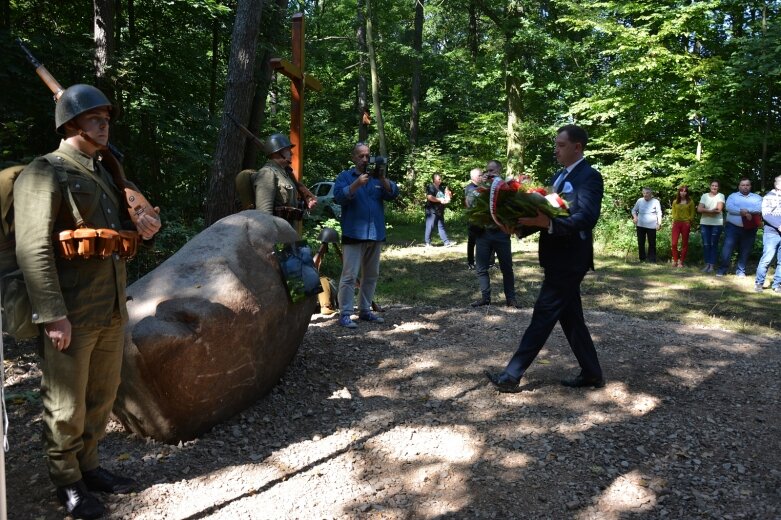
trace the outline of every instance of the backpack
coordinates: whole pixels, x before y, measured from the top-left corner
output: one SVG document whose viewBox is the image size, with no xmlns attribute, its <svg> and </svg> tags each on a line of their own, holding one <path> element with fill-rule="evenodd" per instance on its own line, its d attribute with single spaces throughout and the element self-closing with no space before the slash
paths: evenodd
<svg viewBox="0 0 781 520">
<path fill-rule="evenodd" d="M 0 233 L 0 295 L 2 303 L 2 330 L 6 332 L 18 340 L 29 339 L 38 335 L 38 327 L 31 322 L 32 311 L 21 271 L 18 267 L 15 252 L 13 197 L 13 184 L 26 165 L 16 165 L 3 169 L 0 173 L 0 208 L 2 219 Z"/>
<path fill-rule="evenodd" d="M 2 219 L 0 226 L 0 298 L 2 330 L 18 340 L 30 339 L 39 336 L 39 327 L 32 322 L 32 309 L 23 275 L 18 265 L 15 250 L 13 195 L 14 182 L 27 165 L 16 165 L 0 170 L 0 215 Z M 59 161 L 55 161 L 53 154 L 43 156 L 54 168 L 67 205 L 77 222 L 83 221 L 73 200 L 68 183 L 67 174 Z"/>
<path fill-rule="evenodd" d="M 237 196 L 240 202 L 241 210 L 255 209 L 255 195 L 252 180 L 252 175 L 256 171 L 251 169 L 245 169 L 238 173 L 235 179 L 235 184 Z"/>
</svg>

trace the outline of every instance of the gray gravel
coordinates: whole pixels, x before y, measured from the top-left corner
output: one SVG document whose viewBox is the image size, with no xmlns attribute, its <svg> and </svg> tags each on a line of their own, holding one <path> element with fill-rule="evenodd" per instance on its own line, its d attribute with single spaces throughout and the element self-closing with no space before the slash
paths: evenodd
<svg viewBox="0 0 781 520">
<path fill-rule="evenodd" d="M 273 392 L 239 415 L 195 440 L 172 447 L 128 434 L 115 421 L 101 451 L 107 468 L 137 477 L 142 490 L 127 496 L 102 496 L 111 510 L 109 518 L 135 519 L 526 518 L 618 519 L 637 518 L 781 519 L 781 455 L 779 403 L 781 372 L 781 345 L 778 339 L 593 312 L 586 313 L 609 382 L 603 390 L 570 390 L 557 384 L 560 377 L 576 373 L 577 365 L 558 329 L 524 380 L 524 392 L 500 395 L 487 385 L 482 371 L 501 368 L 515 348 L 531 311 L 503 308 L 414 308 L 390 306 L 383 325 L 360 324 L 356 332 L 340 328 L 333 319 L 315 315 L 296 359 Z M 47 476 L 40 444 L 39 373 L 29 349 L 12 346 L 6 353 L 6 394 L 9 405 L 11 451 L 6 454 L 9 519 L 63 518 Z"/>
</svg>

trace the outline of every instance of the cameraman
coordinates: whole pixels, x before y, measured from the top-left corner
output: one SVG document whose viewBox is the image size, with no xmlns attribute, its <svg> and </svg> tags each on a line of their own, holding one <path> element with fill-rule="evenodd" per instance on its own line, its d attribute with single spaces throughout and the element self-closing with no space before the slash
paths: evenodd
<svg viewBox="0 0 781 520">
<path fill-rule="evenodd" d="M 360 272 L 360 286 L 358 316 L 360 320 L 377 323 L 384 323 L 384 319 L 372 313 L 371 305 L 379 273 L 379 266 L 381 249 L 386 237 L 384 207 L 384 202 L 396 198 L 399 193 L 397 185 L 386 178 L 386 158 L 376 156 L 373 168 L 368 168 L 371 158 L 369 146 L 359 141 L 354 147 L 352 153 L 352 160 L 355 166 L 340 173 L 335 181 L 334 188 L 334 201 L 342 206 L 341 218 L 343 253 L 343 268 L 339 285 L 338 299 L 340 306 L 339 325 L 353 329 L 358 326 L 351 318 L 354 309 L 355 285 Z"/>
</svg>

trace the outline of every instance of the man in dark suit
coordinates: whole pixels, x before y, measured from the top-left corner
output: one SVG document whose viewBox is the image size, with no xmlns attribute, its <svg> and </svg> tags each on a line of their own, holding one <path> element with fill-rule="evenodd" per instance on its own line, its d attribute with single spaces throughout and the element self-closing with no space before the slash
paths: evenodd
<svg viewBox="0 0 781 520">
<path fill-rule="evenodd" d="M 538 211 L 537 217 L 523 218 L 518 220 L 523 227 L 540 228 L 539 261 L 544 270 L 544 280 L 535 304 L 531 321 L 522 338 L 518 349 L 502 373 L 486 373 L 490 381 L 501 392 L 518 392 L 521 378 L 544 345 L 558 321 L 582 369 L 576 377 L 562 380 L 563 385 L 571 387 L 603 387 L 605 383 L 592 338 L 585 323 L 581 302 L 580 285 L 587 271 L 593 268 L 593 230 L 599 218 L 603 193 L 602 175 L 585 161 L 583 154 L 588 139 L 587 132 L 575 125 L 566 125 L 559 129 L 555 141 L 555 155 L 558 162 L 565 168 L 554 176 L 551 183 L 555 189 L 569 203 L 569 216 L 552 219 Z"/>
</svg>

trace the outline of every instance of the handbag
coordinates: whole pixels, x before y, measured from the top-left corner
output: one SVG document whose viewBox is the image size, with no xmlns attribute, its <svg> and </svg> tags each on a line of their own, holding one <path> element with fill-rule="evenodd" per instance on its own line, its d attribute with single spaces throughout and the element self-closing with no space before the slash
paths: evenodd
<svg viewBox="0 0 781 520">
<path fill-rule="evenodd" d="M 288 295 L 293 303 L 297 303 L 303 300 L 308 296 L 316 295 L 322 291 L 320 276 L 314 264 L 311 249 L 304 241 L 285 244 L 274 252 L 280 267 L 282 276 Z"/>
<path fill-rule="evenodd" d="M 762 223 L 762 218 L 760 214 L 750 214 L 747 216 L 741 216 L 742 220 L 743 228 L 750 230 L 757 229 Z"/>
</svg>

